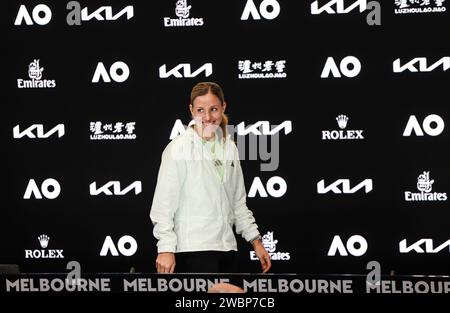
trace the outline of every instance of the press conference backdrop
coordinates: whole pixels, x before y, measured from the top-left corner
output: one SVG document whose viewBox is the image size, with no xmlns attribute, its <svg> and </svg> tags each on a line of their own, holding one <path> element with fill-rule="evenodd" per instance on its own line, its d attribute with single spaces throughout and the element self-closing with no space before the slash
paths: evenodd
<svg viewBox="0 0 450 313">
<path fill-rule="evenodd" d="M 246 0 L 224 1 L 7 1 L 1 10 L 4 33 L 3 70 L 2 136 L 4 199 L 1 209 L 1 263 L 19 264 L 22 272 L 62 272 L 69 261 L 79 261 L 83 272 L 154 272 L 156 245 L 149 216 L 162 151 L 172 138 L 182 132 L 190 120 L 188 108 L 190 89 L 199 81 L 215 81 L 224 89 L 233 138 L 239 142 L 248 200 L 273 261 L 273 273 L 365 273 L 368 261 L 379 261 L 383 273 L 414 274 L 448 274 L 450 251 L 449 115 L 450 32 L 449 1 L 347 1 L 340 0 L 318 1 Z M 251 253 L 251 246 L 238 236 L 241 272 L 260 272 L 260 265 Z M 256 143 L 257 153 L 248 148 Z"/>
</svg>

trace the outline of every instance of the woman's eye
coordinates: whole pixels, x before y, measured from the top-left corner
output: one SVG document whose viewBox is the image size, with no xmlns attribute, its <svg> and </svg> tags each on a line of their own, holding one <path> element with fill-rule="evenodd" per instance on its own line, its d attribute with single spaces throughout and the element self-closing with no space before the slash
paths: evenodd
<svg viewBox="0 0 450 313">
<path fill-rule="evenodd" d="M 203 110 L 204 109 L 196 109 L 198 110 L 196 111 L 201 113 Z"/>
</svg>

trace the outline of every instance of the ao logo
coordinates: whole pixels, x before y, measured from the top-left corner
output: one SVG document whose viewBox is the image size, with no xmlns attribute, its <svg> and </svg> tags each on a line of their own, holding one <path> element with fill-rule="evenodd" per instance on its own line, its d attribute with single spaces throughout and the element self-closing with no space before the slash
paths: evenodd
<svg viewBox="0 0 450 313">
<path fill-rule="evenodd" d="M 260 20 L 261 16 L 266 19 L 270 20 L 275 19 L 279 15 L 280 11 L 280 4 L 275 0 L 264 0 L 260 3 L 259 10 L 257 8 L 253 1 L 254 0 L 248 0 L 245 7 L 240 20 L 248 20 L 250 15 L 255 20 Z"/>
<path fill-rule="evenodd" d="M 133 6 L 128 6 L 117 13 L 113 14 L 112 6 L 103 6 L 90 13 L 89 14 L 87 6 L 81 10 L 81 4 L 77 1 L 69 1 L 66 7 L 69 11 L 66 20 L 68 25 L 81 25 L 81 21 L 89 21 L 93 19 L 100 21 L 107 21 L 116 20 L 125 14 L 127 20 L 131 19 L 134 15 L 134 10 Z M 31 17 L 25 5 L 21 5 L 15 20 L 14 25 L 21 25 L 24 20 L 26 25 L 32 25 L 35 23 L 39 25 L 45 25 L 49 23 L 52 17 L 52 13 L 49 7 L 44 4 L 37 4 L 32 10 L 32 14 Z"/>
<path fill-rule="evenodd" d="M 356 57 L 352 56 L 348 56 L 343 58 L 340 63 L 338 67 L 333 57 L 328 57 L 322 72 L 321 74 L 321 78 L 328 78 L 331 72 L 333 77 L 338 78 L 342 78 L 341 73 L 346 77 L 351 78 L 356 77 L 360 73 L 361 69 L 361 63 Z"/>
<path fill-rule="evenodd" d="M 50 9 L 47 5 L 43 4 L 37 4 L 32 10 L 32 14 L 31 17 L 25 5 L 21 5 L 15 20 L 14 25 L 22 25 L 24 20 L 26 25 L 32 25 L 35 23 L 39 25 L 45 25 L 49 23 L 52 17 L 52 13 Z"/>
<path fill-rule="evenodd" d="M 413 130 L 416 136 L 424 136 L 424 132 L 430 136 L 437 136 L 441 134 L 445 128 L 445 124 L 443 120 L 440 116 L 435 114 L 431 114 L 424 119 L 421 127 L 415 115 L 411 115 L 407 123 L 407 125 L 403 133 L 403 136 L 411 136 Z"/>
<path fill-rule="evenodd" d="M 127 80 L 129 76 L 130 72 L 127 64 L 121 61 L 117 61 L 111 65 L 109 71 L 109 75 L 103 63 L 99 62 L 97 66 L 93 77 L 91 82 L 95 83 L 99 82 L 101 77 L 103 81 L 108 83 L 111 82 L 111 78 L 116 82 L 121 83 Z"/>
<path fill-rule="evenodd" d="M 281 197 L 286 193 L 287 189 L 287 184 L 283 177 L 275 176 L 270 178 L 267 182 L 265 187 L 259 177 L 255 177 L 248 194 L 248 197 L 255 197 L 257 192 L 262 198 L 268 197 L 268 194 L 273 197 L 277 198 Z M 274 187 L 278 184 L 278 188 Z"/>
<path fill-rule="evenodd" d="M 119 256 L 119 251 L 122 256 L 131 256 L 135 254 L 137 250 L 137 242 L 132 236 L 126 235 L 120 238 L 116 246 L 112 240 L 111 236 L 106 236 L 105 240 L 101 249 L 100 256 L 107 256 L 109 252 L 113 256 Z"/>
<path fill-rule="evenodd" d="M 34 179 L 30 179 L 23 197 L 25 199 L 30 199 L 33 193 L 34 199 L 43 199 L 42 195 L 48 199 L 54 199 L 58 197 L 60 193 L 61 189 L 59 182 L 52 178 L 47 178 L 42 184 L 40 188 L 39 188 Z"/>
<path fill-rule="evenodd" d="M 354 256 L 361 256 L 365 254 L 368 248 L 368 244 L 365 238 L 359 235 L 354 235 L 350 237 L 347 241 L 345 247 L 339 235 L 335 235 L 332 242 L 327 255 L 330 256 L 335 256 L 337 251 L 342 256 L 348 256 L 349 253 Z"/>
</svg>

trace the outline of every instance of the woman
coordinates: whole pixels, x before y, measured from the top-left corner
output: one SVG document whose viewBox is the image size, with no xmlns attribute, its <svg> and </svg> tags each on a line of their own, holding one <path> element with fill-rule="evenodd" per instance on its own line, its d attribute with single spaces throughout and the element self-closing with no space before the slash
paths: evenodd
<svg viewBox="0 0 450 313">
<path fill-rule="evenodd" d="M 242 171 L 236 146 L 226 133 L 227 119 L 225 114 L 226 104 L 221 86 L 212 82 L 202 82 L 194 86 L 191 92 L 189 109 L 195 122 L 182 134 L 169 143 L 163 153 L 150 215 L 154 228 L 153 233 L 157 240 L 158 254 L 156 261 L 157 273 L 186 272 L 205 273 L 236 272 L 237 262 L 237 244 L 232 225 L 236 226 L 236 233 L 241 235 L 253 245 L 253 249 L 260 260 L 263 272 L 267 272 L 271 266 L 270 256 L 261 243 L 261 237 L 252 213 L 246 206 L 246 195 Z"/>
</svg>

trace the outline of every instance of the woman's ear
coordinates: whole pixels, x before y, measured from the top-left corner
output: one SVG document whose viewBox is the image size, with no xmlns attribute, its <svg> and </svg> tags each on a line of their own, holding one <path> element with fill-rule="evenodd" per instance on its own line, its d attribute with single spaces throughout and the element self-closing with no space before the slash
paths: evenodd
<svg viewBox="0 0 450 313">
<path fill-rule="evenodd" d="M 223 111 L 224 113 L 227 105 L 225 101 L 224 101 L 222 105 L 223 109 Z"/>
<path fill-rule="evenodd" d="M 189 104 L 189 108 L 192 116 L 194 115 L 193 112 L 193 108 L 192 104 Z"/>
</svg>

